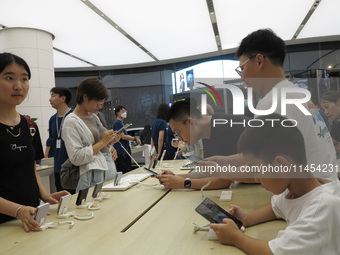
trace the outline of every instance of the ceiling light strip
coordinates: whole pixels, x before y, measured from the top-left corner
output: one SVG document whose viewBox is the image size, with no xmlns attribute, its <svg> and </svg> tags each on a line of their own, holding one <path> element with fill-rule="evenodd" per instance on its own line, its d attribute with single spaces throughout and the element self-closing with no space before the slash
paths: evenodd
<svg viewBox="0 0 340 255">
<path fill-rule="evenodd" d="M 209 11 L 209 15 L 213 29 L 215 37 L 216 43 L 218 50 L 218 51 L 222 51 L 221 42 L 221 41 L 218 28 L 217 21 L 214 8 L 213 1 L 211 0 L 206 0 L 208 11 Z"/>
<path fill-rule="evenodd" d="M 156 61 L 159 61 L 155 56 L 144 47 L 137 41 L 125 31 L 116 23 L 113 21 L 98 8 L 88 0 L 81 0 L 84 4 L 88 6 L 90 9 L 96 13 L 103 19 L 113 27 L 126 37 L 133 43 L 136 45 L 153 59 Z"/>
<path fill-rule="evenodd" d="M 312 6 L 307 14 L 300 25 L 292 38 L 292 40 L 295 40 L 298 36 L 314 12 L 322 0 L 315 0 Z"/>
<path fill-rule="evenodd" d="M 93 66 L 96 67 L 98 66 L 94 64 L 83 59 L 73 55 L 60 49 L 53 47 L 53 49 L 64 54 L 76 59 L 83 62 Z"/>
</svg>

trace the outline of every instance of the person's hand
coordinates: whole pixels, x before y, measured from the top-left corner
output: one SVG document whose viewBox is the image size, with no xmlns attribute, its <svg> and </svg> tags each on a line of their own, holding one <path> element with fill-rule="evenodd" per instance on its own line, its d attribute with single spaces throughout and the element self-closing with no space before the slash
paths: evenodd
<svg viewBox="0 0 340 255">
<path fill-rule="evenodd" d="M 242 222 L 243 226 L 247 226 L 247 218 L 246 214 L 239 206 L 235 205 L 231 205 L 228 211 L 228 212 Z"/>
<path fill-rule="evenodd" d="M 157 175 L 175 175 L 172 171 L 168 170 L 163 170 Z"/>
<path fill-rule="evenodd" d="M 23 224 L 24 228 L 25 231 L 28 232 L 31 230 L 33 230 L 38 231 L 40 227 L 40 224 L 34 220 L 34 216 L 36 211 L 36 208 L 28 206 L 22 206 L 18 211 L 16 217 L 21 220 Z"/>
<path fill-rule="evenodd" d="M 136 136 L 135 138 L 135 142 L 136 141 L 138 145 L 142 145 L 141 144 L 140 138 L 139 140 Z"/>
<path fill-rule="evenodd" d="M 117 143 L 121 138 L 121 134 L 117 134 L 117 131 L 114 131 L 114 135 L 115 134 L 111 140 L 110 139 L 109 145 L 111 145 Z"/>
<path fill-rule="evenodd" d="M 163 184 L 165 188 L 170 189 L 184 189 L 184 178 L 176 175 L 157 175 L 156 178 L 159 179 L 161 185 L 162 184 Z"/>
<path fill-rule="evenodd" d="M 223 224 L 210 224 L 210 228 L 214 230 L 219 240 L 222 244 L 234 245 L 237 237 L 244 234 L 238 229 L 238 228 L 234 221 L 230 219 L 226 218 L 223 219 Z"/>
<path fill-rule="evenodd" d="M 217 163 L 217 164 L 222 166 L 224 165 L 228 165 L 228 162 L 226 157 L 224 156 L 211 156 L 213 157 L 209 157 L 205 159 L 208 162 L 213 162 Z"/>
<path fill-rule="evenodd" d="M 68 191 L 64 190 L 62 191 L 56 192 L 45 197 L 42 197 L 42 199 L 45 203 L 49 202 L 47 203 L 54 204 L 58 204 L 62 196 L 64 196 L 70 194 Z"/>
<path fill-rule="evenodd" d="M 117 134 L 112 129 L 110 130 L 106 130 L 103 134 L 101 140 L 104 144 L 109 144 L 114 138 Z"/>
<path fill-rule="evenodd" d="M 117 152 L 115 148 L 113 146 L 111 149 L 112 158 L 115 162 L 116 161 L 118 154 L 117 156 Z"/>
</svg>

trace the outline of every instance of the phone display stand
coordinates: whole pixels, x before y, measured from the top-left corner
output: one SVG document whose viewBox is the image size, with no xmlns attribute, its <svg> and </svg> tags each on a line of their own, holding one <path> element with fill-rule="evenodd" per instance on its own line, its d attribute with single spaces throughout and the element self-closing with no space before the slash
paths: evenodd
<svg viewBox="0 0 340 255">
<path fill-rule="evenodd" d="M 90 202 L 85 202 L 80 205 L 78 205 L 77 204 L 76 209 L 87 209 L 90 205 L 94 204 Z"/>
<path fill-rule="evenodd" d="M 62 214 L 57 215 L 56 218 L 62 219 L 66 219 L 70 217 L 74 217 L 75 219 L 82 220 L 88 220 L 93 218 L 94 217 L 94 213 L 86 214 L 76 214 L 75 211 L 69 211 Z M 99 210 L 100 208 L 101 207 L 97 204 L 92 208 L 95 208 L 91 210 Z M 89 206 L 87 208 L 90 210 L 89 208 L 96 203 L 89 203 Z"/>
<path fill-rule="evenodd" d="M 68 224 L 69 229 L 71 229 L 74 225 L 75 223 L 72 221 L 62 221 L 60 222 L 45 222 L 45 223 L 41 225 L 39 230 L 41 231 L 45 230 L 49 228 L 55 228 L 59 226 L 60 225 Z"/>
<path fill-rule="evenodd" d="M 62 214 L 57 215 L 56 218 L 63 219 L 70 218 L 68 217 L 74 216 L 75 212 L 71 211 L 67 211 L 69 212 L 66 212 Z"/>
<path fill-rule="evenodd" d="M 112 198 L 112 194 L 109 195 L 108 193 L 101 192 L 97 195 L 98 196 L 94 198 L 93 197 L 94 201 L 98 201 L 100 202 L 105 199 L 110 199 Z"/>
<path fill-rule="evenodd" d="M 218 240 L 218 238 L 215 231 L 213 229 L 209 228 L 208 235 L 208 240 Z"/>
<path fill-rule="evenodd" d="M 98 210 L 100 209 L 100 205 L 95 201 L 91 203 L 90 204 L 87 209 L 91 211 Z"/>
<path fill-rule="evenodd" d="M 169 167 L 169 164 L 167 163 L 163 163 L 163 160 L 166 153 L 166 150 L 164 150 L 161 156 L 161 158 L 159 162 L 156 166 L 155 169 L 167 170 L 171 169 Z"/>
</svg>

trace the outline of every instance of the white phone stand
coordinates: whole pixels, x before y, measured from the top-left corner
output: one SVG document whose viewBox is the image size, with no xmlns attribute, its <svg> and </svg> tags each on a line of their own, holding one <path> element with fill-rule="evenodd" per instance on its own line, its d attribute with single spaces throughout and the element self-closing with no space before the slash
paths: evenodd
<svg viewBox="0 0 340 255">
<path fill-rule="evenodd" d="M 59 226 L 59 225 L 68 224 L 69 224 L 69 229 L 73 227 L 75 223 L 72 221 L 62 221 L 60 222 L 45 222 L 45 223 L 41 225 L 39 230 L 41 231 L 45 230 L 49 228 L 55 228 Z"/>
<path fill-rule="evenodd" d="M 82 205 L 77 205 L 76 208 L 79 209 L 86 209 L 94 203 L 88 202 L 84 203 L 80 204 Z"/>
<path fill-rule="evenodd" d="M 74 217 L 75 219 L 82 220 L 88 220 L 93 218 L 94 217 L 94 213 L 86 214 L 77 214 L 73 211 L 68 211 L 70 212 L 67 212 L 63 214 L 57 215 L 57 218 L 65 219 L 70 217 Z M 100 207 L 97 209 L 96 210 L 100 209 Z"/>
</svg>

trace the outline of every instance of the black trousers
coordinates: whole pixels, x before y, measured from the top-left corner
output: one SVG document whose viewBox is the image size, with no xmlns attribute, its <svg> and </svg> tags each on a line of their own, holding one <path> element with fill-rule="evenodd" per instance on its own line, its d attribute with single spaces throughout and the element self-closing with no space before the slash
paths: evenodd
<svg viewBox="0 0 340 255">
<path fill-rule="evenodd" d="M 117 172 L 121 172 L 126 173 L 130 171 L 131 171 L 131 158 L 126 154 L 121 154 L 123 155 L 118 155 L 118 156 L 115 162 L 116 164 Z"/>
</svg>

